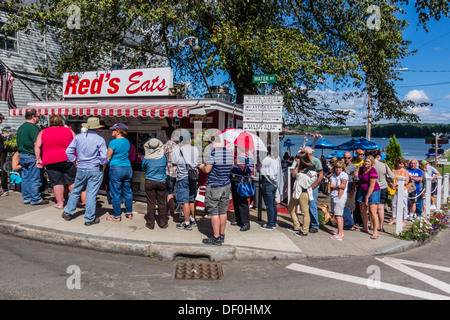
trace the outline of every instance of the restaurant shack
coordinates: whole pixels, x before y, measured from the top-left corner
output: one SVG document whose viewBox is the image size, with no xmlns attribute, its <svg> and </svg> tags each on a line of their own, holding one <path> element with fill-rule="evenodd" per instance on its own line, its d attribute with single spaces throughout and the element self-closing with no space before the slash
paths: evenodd
<svg viewBox="0 0 450 320">
<path fill-rule="evenodd" d="M 141 170 L 141 162 L 144 156 L 143 144 L 150 138 L 157 138 L 166 143 L 165 129 L 169 127 L 176 129 L 181 128 L 189 130 L 193 136 L 204 129 L 217 129 L 221 131 L 231 127 L 242 128 L 243 107 L 221 98 L 188 99 L 180 98 L 180 87 L 173 84 L 173 74 L 171 68 L 144 69 L 83 72 L 65 73 L 63 80 L 63 101 L 30 101 L 25 108 L 9 110 L 9 116 L 24 116 L 27 109 L 35 108 L 40 116 L 59 115 L 66 119 L 66 123 L 73 128 L 76 133 L 80 133 L 81 125 L 91 116 L 98 117 L 105 126 L 100 132 L 108 144 L 111 139 L 111 133 L 108 127 L 118 122 L 123 122 L 128 126 L 129 140 L 136 148 L 137 155 L 132 164 L 134 173 L 133 180 L 133 190 L 135 195 L 144 195 L 145 174 Z"/>
</svg>

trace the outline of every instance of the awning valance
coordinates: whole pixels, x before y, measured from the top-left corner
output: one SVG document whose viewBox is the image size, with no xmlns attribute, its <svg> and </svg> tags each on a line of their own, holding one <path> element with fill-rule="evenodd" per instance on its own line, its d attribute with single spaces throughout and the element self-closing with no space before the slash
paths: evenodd
<svg viewBox="0 0 450 320">
<path fill-rule="evenodd" d="M 100 100 L 98 103 L 72 104 L 63 102 L 46 104 L 45 103 L 29 104 L 26 108 L 9 110 L 9 116 L 25 116 L 26 110 L 33 108 L 37 110 L 38 114 L 46 116 L 54 115 L 71 116 L 95 116 L 140 117 L 152 117 L 167 118 L 179 117 L 177 118 L 189 117 L 189 111 L 194 108 L 202 107 L 202 105 L 194 104 L 171 104 L 149 103 L 142 103 L 136 104 L 130 103 L 102 104 Z"/>
</svg>

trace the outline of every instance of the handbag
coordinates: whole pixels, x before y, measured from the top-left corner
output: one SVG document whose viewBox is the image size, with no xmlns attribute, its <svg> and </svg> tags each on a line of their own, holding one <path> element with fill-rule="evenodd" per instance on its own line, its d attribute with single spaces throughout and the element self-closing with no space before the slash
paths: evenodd
<svg viewBox="0 0 450 320">
<path fill-rule="evenodd" d="M 185 163 L 185 166 L 188 172 L 188 179 L 192 181 L 198 181 L 199 176 L 196 168 L 192 168 L 192 166 L 187 163 L 182 151 L 180 147 L 180 152 L 182 156 Z"/>
<path fill-rule="evenodd" d="M 242 197 L 249 197 L 254 195 L 255 193 L 255 183 L 249 180 L 245 181 L 244 180 L 245 177 L 250 178 L 250 174 L 245 175 L 247 168 L 245 168 L 240 182 L 237 185 L 237 190 L 238 194 Z"/>
<path fill-rule="evenodd" d="M 396 191 L 397 190 L 393 189 L 389 186 L 388 187 L 388 194 L 392 196 L 395 195 Z"/>
</svg>

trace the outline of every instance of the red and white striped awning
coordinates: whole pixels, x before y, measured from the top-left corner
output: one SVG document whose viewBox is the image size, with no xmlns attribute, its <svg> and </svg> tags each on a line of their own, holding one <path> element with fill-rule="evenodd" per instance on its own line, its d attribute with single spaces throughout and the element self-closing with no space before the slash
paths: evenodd
<svg viewBox="0 0 450 320">
<path fill-rule="evenodd" d="M 140 117 L 148 117 L 171 118 L 176 117 L 180 118 L 185 117 L 189 117 L 189 111 L 193 108 L 203 107 L 197 104 L 161 104 L 157 103 L 121 104 L 103 104 L 99 100 L 97 105 L 96 103 L 90 104 L 68 104 L 63 102 L 59 104 L 52 103 L 48 104 L 43 103 L 33 104 L 29 104 L 26 108 L 18 109 L 9 109 L 9 116 L 25 116 L 26 110 L 33 108 L 37 110 L 38 115 L 50 116 L 51 115 L 74 116 L 95 116 Z"/>
</svg>

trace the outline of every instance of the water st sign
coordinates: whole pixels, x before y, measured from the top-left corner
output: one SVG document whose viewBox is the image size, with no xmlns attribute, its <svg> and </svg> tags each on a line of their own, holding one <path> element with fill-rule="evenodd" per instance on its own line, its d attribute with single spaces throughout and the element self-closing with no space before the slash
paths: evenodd
<svg viewBox="0 0 450 320">
<path fill-rule="evenodd" d="M 253 75 L 252 78 L 252 83 L 259 83 L 257 84 L 264 83 L 275 83 L 277 80 L 277 76 L 274 74 L 267 74 L 265 75 Z"/>
</svg>

